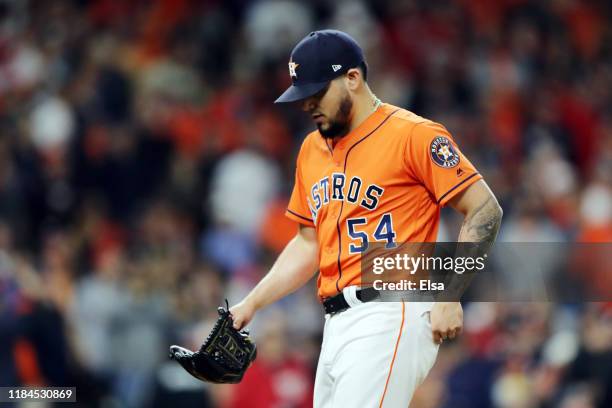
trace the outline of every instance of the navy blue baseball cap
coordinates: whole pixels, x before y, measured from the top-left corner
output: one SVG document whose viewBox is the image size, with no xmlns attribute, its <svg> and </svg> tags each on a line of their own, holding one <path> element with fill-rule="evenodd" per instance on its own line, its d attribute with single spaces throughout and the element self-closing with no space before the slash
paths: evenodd
<svg viewBox="0 0 612 408">
<path fill-rule="evenodd" d="M 309 97 L 324 89 L 331 80 L 345 73 L 350 69 L 359 66 L 364 60 L 363 51 L 356 41 L 346 33 L 336 30 L 322 30 L 312 32 L 300 41 L 293 49 L 289 63 L 289 73 L 293 83 L 274 103 L 278 103 L 298 101 Z"/>
</svg>

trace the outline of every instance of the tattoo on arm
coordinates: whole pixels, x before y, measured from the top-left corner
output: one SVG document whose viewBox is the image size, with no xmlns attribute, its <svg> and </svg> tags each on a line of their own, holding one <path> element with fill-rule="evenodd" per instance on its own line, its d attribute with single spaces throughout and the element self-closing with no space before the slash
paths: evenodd
<svg viewBox="0 0 612 408">
<path fill-rule="evenodd" d="M 488 197 L 486 201 L 466 217 L 462 225 L 458 241 L 461 242 L 471 242 L 483 244 L 488 249 L 494 242 L 501 224 L 502 212 L 498 204 L 494 201 L 492 197 Z"/>
<path fill-rule="evenodd" d="M 455 256 L 475 258 L 483 256 L 489 252 L 497 236 L 501 223 L 503 212 L 493 197 L 489 197 L 486 201 L 466 216 L 461 228 L 458 239 L 459 242 Z M 467 273 L 463 275 L 452 273 L 447 277 L 445 289 L 439 298 L 454 301 L 458 301 L 470 284 L 476 273 Z"/>
</svg>

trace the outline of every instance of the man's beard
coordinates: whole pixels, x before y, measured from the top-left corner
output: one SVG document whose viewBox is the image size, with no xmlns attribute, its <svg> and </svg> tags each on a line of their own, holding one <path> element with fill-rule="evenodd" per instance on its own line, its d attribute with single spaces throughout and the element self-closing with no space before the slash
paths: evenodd
<svg viewBox="0 0 612 408">
<path fill-rule="evenodd" d="M 329 119 L 328 127 L 324 130 L 321 124 L 317 125 L 319 131 L 323 138 L 328 139 L 345 136 L 349 132 L 350 126 L 350 115 L 353 104 L 352 100 L 347 92 L 340 103 L 340 105 L 334 117 Z"/>
</svg>

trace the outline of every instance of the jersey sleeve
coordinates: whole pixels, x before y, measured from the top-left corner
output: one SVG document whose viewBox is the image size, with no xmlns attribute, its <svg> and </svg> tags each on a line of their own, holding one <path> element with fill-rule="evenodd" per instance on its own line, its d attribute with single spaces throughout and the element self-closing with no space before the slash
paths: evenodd
<svg viewBox="0 0 612 408">
<path fill-rule="evenodd" d="M 461 152 L 445 127 L 435 122 L 424 122 L 414 126 L 406 144 L 406 152 L 404 156 L 408 170 L 425 186 L 440 206 L 445 206 L 448 201 L 474 183 L 482 178 L 474 166 Z"/>
<path fill-rule="evenodd" d="M 312 214 L 308 200 L 306 191 L 302 175 L 301 162 L 301 152 L 298 156 L 295 174 L 295 182 L 287 209 L 285 213 L 287 217 L 304 225 L 314 227 L 314 223 Z"/>
</svg>

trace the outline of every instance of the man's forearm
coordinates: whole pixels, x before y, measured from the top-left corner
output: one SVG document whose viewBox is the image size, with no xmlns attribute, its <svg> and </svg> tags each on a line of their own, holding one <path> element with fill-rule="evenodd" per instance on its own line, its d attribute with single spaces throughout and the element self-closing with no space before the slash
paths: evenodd
<svg viewBox="0 0 612 408">
<path fill-rule="evenodd" d="M 272 303 L 293 292 L 302 286 L 313 277 L 317 264 L 317 245 L 307 241 L 298 235 L 293 240 L 289 242 L 276 261 L 270 270 L 266 275 L 249 294 L 244 301 L 251 303 L 256 310 L 260 309 Z"/>
<path fill-rule="evenodd" d="M 459 234 L 457 251 L 455 256 L 474 259 L 484 256 L 489 253 L 492 246 L 497 236 L 501 223 L 503 211 L 493 196 L 486 199 L 482 204 L 466 215 Z M 448 300 L 458 301 L 468 287 L 475 275 L 474 271 L 463 274 L 459 274 L 453 273 L 446 283 L 444 292 L 441 296 Z"/>
<path fill-rule="evenodd" d="M 462 225 L 457 242 L 463 242 L 478 243 L 480 247 L 488 251 L 491 247 L 497 236 L 501 223 L 503 212 L 498 203 L 492 197 L 488 197 L 485 202 L 471 213 L 466 216 Z"/>
</svg>

